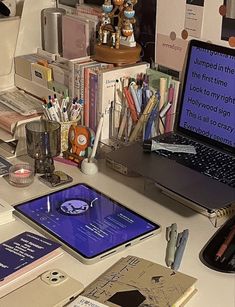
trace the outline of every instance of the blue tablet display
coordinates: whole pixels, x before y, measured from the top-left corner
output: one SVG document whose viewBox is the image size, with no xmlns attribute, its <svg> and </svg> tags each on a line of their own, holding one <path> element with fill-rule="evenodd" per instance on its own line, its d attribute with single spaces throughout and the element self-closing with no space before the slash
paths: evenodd
<svg viewBox="0 0 235 307">
<path fill-rule="evenodd" d="M 85 184 L 79 184 L 15 206 L 15 210 L 19 212 L 44 229 L 48 231 L 79 254 L 86 258 L 92 258 L 102 254 L 112 249 L 139 237 L 149 234 L 160 228 L 160 226 L 152 222 L 132 211 L 98 191 Z"/>
</svg>

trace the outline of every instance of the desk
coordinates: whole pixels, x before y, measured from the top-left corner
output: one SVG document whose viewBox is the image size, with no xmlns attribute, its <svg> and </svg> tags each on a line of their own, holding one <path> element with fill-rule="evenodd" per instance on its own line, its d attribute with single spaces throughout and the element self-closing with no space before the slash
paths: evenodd
<svg viewBox="0 0 235 307">
<path fill-rule="evenodd" d="M 198 279 L 197 286 L 198 291 L 188 303 L 187 307 L 235 307 L 235 274 L 224 274 L 209 269 L 200 262 L 198 255 L 204 245 L 216 230 L 205 216 L 199 214 L 169 198 L 161 194 L 157 189 L 145 184 L 142 178 L 138 177 L 133 178 L 123 176 L 106 167 L 104 161 L 99 161 L 100 172 L 93 176 L 88 176 L 81 173 L 76 167 L 56 162 L 56 170 L 62 170 L 66 172 L 74 178 L 73 184 L 81 182 L 89 184 L 93 186 L 129 207 L 161 224 L 162 228 L 161 234 L 140 243 L 95 264 L 89 265 L 84 265 L 70 255 L 66 253 L 61 257 L 43 267 L 43 271 L 49 268 L 59 268 L 63 270 L 73 277 L 78 279 L 86 286 L 121 257 L 125 257 L 129 254 L 138 256 L 165 265 L 165 251 L 166 247 L 165 232 L 165 228 L 175 221 L 180 231 L 189 227 L 190 234 L 181 266 L 179 271 L 193 276 Z M 31 186 L 22 189 L 11 186 L 2 178 L 0 178 L 0 197 L 13 205 L 50 192 L 51 190 L 36 178 Z M 20 220 L 15 221 L 0 227 L 0 242 L 4 241 L 21 232 L 28 230 L 37 232 Z M 5 289 L 0 289 L 0 296 L 4 295 Z M 29 279 L 32 276 L 26 276 L 25 280 Z"/>
</svg>

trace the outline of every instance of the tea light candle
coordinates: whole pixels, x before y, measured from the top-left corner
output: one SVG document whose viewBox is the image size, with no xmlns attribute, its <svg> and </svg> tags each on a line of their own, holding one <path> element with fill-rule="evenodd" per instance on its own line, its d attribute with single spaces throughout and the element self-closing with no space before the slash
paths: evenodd
<svg viewBox="0 0 235 307">
<path fill-rule="evenodd" d="M 26 178 L 30 176 L 31 175 L 31 171 L 27 169 L 22 168 L 18 170 L 17 169 L 14 173 L 14 177 L 15 176 L 18 178 Z"/>
<path fill-rule="evenodd" d="M 34 172 L 32 166 L 28 164 L 17 164 L 12 166 L 11 166 L 9 170 L 9 182 L 13 185 L 20 187 L 26 186 L 30 185 L 33 181 L 34 177 Z"/>
</svg>

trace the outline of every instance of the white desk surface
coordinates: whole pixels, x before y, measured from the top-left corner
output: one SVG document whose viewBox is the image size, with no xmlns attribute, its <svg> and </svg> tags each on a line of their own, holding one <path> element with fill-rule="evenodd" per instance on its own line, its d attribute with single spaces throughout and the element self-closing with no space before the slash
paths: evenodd
<svg viewBox="0 0 235 307">
<path fill-rule="evenodd" d="M 158 235 L 107 258 L 95 264 L 87 265 L 81 263 L 73 257 L 66 253 L 61 257 L 41 268 L 39 272 L 32 273 L 25 277 L 24 282 L 31 278 L 34 273 L 35 276 L 49 268 L 60 268 L 73 277 L 79 280 L 86 286 L 110 266 L 120 258 L 128 255 L 128 254 L 142 257 L 160 264 L 165 265 L 165 253 L 166 247 L 165 228 L 175 221 L 180 231 L 186 228 L 190 231 L 189 239 L 179 271 L 193 276 L 198 279 L 197 286 L 198 291 L 187 304 L 188 307 L 235 307 L 235 275 L 222 273 L 211 270 L 201 263 L 198 256 L 200 251 L 216 230 L 209 221 L 208 218 L 190 209 L 163 195 L 156 189 L 148 185 L 144 185 L 142 178 L 132 178 L 123 176 L 106 167 L 104 162 L 100 160 L 100 172 L 93 176 L 89 176 L 82 174 L 79 168 L 56 162 L 56 170 L 62 170 L 66 172 L 74 178 L 73 184 L 83 182 L 91 185 L 127 206 L 161 224 L 162 228 L 162 232 Z M 0 178 L 0 197 L 13 205 L 35 197 L 53 191 L 35 177 L 34 183 L 28 187 L 24 188 L 18 188 L 11 186 L 2 178 Z M 0 243 L 26 230 L 37 232 L 22 221 L 17 219 L 16 221 L 0 226 Z M 0 297 L 17 285 L 14 283 L 9 286 L 0 289 Z"/>
</svg>

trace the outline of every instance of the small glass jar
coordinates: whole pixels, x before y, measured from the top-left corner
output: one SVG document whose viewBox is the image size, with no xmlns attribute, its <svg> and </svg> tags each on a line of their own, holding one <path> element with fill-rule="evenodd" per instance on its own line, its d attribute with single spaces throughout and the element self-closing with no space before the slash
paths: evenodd
<svg viewBox="0 0 235 307">
<path fill-rule="evenodd" d="M 24 187 L 29 185 L 33 182 L 34 178 L 34 168 L 29 164 L 23 163 L 19 163 L 14 165 L 9 168 L 9 183 L 15 186 L 20 187 Z"/>
</svg>

